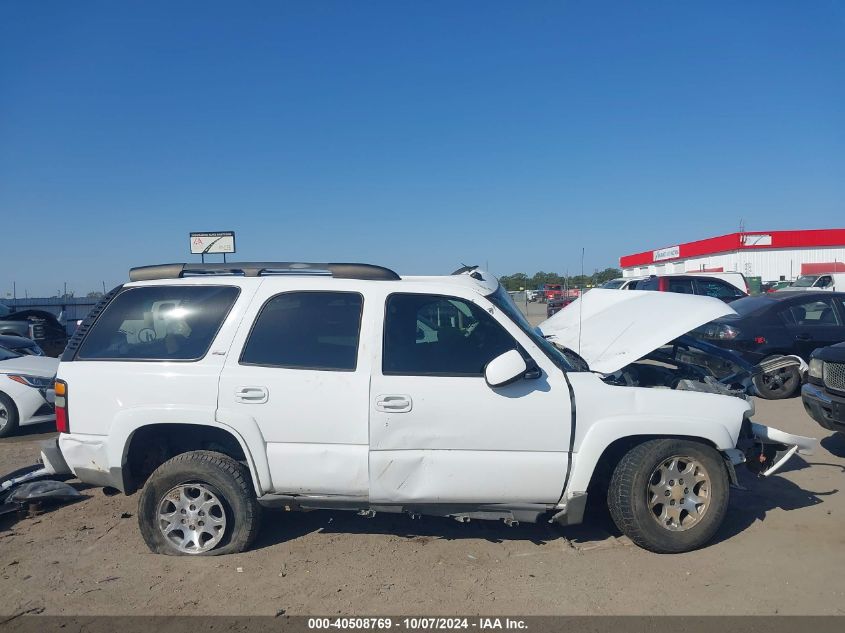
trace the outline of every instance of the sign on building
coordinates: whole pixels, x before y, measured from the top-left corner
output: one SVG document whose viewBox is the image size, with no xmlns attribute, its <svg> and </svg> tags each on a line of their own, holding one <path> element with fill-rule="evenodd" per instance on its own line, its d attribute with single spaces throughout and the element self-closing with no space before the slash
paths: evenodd
<svg viewBox="0 0 845 633">
<path fill-rule="evenodd" d="M 670 259 L 680 258 L 680 246 L 674 246 L 653 251 L 653 261 L 655 262 Z"/>
<path fill-rule="evenodd" d="M 190 232 L 190 249 L 191 254 L 226 254 L 235 252 L 235 233 L 232 231 L 223 231 L 219 232 Z"/>
</svg>

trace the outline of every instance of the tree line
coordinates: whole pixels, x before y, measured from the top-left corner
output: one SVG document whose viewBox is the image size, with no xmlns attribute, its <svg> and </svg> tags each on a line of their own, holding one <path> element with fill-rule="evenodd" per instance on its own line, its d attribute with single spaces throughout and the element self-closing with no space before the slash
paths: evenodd
<svg viewBox="0 0 845 633">
<path fill-rule="evenodd" d="M 568 277 L 557 273 L 540 271 L 531 276 L 521 272 L 498 277 L 499 281 L 508 291 L 517 291 L 521 289 L 536 289 L 543 284 L 559 284 L 574 288 L 583 288 L 589 286 L 596 286 L 615 278 L 622 277 L 621 270 L 616 268 L 607 268 L 601 271 L 596 270 L 592 275 L 577 275 Z"/>
</svg>

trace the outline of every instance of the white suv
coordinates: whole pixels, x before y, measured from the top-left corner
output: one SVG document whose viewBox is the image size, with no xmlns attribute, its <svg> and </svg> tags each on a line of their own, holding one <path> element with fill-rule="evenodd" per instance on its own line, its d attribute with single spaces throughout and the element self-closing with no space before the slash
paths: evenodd
<svg viewBox="0 0 845 633">
<path fill-rule="evenodd" d="M 726 512 L 735 465 L 750 457 L 758 470 L 779 468 L 778 451 L 812 450 L 812 441 L 749 423 L 752 407 L 748 399 L 689 391 L 620 386 L 605 380 L 619 367 L 638 359 L 589 337 L 586 317 L 592 314 L 600 332 L 639 330 L 607 316 L 608 300 L 684 306 L 697 301 L 697 317 L 680 321 L 687 330 L 731 309 L 718 300 L 661 293 L 594 291 L 584 310 L 584 349 L 600 349 L 596 373 L 578 353 L 554 343 L 530 326 L 493 275 L 472 267 L 444 277 L 402 277 L 383 267 L 358 264 L 268 263 L 147 266 L 131 270 L 129 283 L 110 292 L 79 328 L 61 359 L 56 386 L 58 445 L 66 464 L 81 481 L 140 493 L 138 518 L 142 535 L 152 551 L 169 554 L 223 554 L 247 549 L 258 531 L 261 507 L 352 509 L 363 513 L 390 512 L 529 522 L 545 519 L 568 525 L 582 521 L 588 492 L 606 499 L 617 527 L 639 545 L 657 552 L 683 552 L 703 545 L 714 535 Z M 641 355 L 645 337 L 637 335 L 636 354 Z M 637 314 L 633 307 L 616 314 Z"/>
</svg>

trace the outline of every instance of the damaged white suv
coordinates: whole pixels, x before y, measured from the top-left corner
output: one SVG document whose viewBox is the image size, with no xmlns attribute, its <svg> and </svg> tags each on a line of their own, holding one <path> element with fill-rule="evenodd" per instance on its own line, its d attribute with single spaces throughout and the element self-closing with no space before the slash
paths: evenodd
<svg viewBox="0 0 845 633">
<path fill-rule="evenodd" d="M 493 275 L 473 267 L 442 277 L 402 277 L 383 267 L 358 264 L 294 264 L 274 262 L 149 266 L 131 270 L 129 283 L 112 291 L 81 325 L 61 359 L 56 387 L 58 446 L 66 465 L 83 482 L 140 493 L 138 519 L 144 539 L 153 551 L 166 554 L 223 554 L 247 549 L 258 531 L 261 506 L 391 512 L 502 520 L 509 524 L 547 520 L 569 525 L 582 521 L 588 493 L 605 497 L 615 522 L 636 544 L 656 552 L 683 552 L 703 545 L 714 535 L 725 515 L 735 464 L 749 460 L 758 471 L 771 472 L 794 450 L 811 451 L 815 442 L 750 423 L 752 406 L 733 384 L 704 380 L 658 377 L 667 365 L 639 359 L 678 336 L 732 310 L 719 300 L 666 293 L 593 291 L 546 323 L 546 336 L 531 327 Z"/>
</svg>

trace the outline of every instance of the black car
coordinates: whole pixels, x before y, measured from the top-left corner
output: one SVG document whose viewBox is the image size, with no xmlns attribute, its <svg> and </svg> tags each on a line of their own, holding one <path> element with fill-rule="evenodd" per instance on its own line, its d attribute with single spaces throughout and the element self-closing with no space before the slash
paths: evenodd
<svg viewBox="0 0 845 633">
<path fill-rule="evenodd" d="M 845 433 L 845 343 L 834 345 L 815 350 L 811 356 L 807 382 L 802 389 L 802 398 L 804 406 L 809 415 L 823 427 L 829 430 Z"/>
<path fill-rule="evenodd" d="M 756 364 L 775 356 L 795 355 L 808 362 L 814 349 L 845 341 L 845 293 L 822 292 L 778 292 L 739 299 L 730 305 L 738 314 L 725 316 L 695 330 L 693 335 L 738 353 L 748 362 Z M 798 367 L 792 366 L 759 376 L 754 380 L 760 395 L 769 399 L 787 398 L 795 394 L 800 388 L 802 377 Z"/>
<path fill-rule="evenodd" d="M 45 356 L 44 352 L 36 342 L 31 339 L 20 336 L 8 335 L 0 335 L 0 347 L 7 349 L 22 355 Z"/>
</svg>

